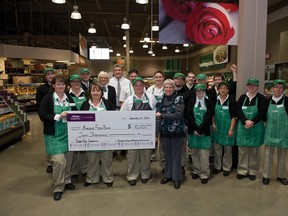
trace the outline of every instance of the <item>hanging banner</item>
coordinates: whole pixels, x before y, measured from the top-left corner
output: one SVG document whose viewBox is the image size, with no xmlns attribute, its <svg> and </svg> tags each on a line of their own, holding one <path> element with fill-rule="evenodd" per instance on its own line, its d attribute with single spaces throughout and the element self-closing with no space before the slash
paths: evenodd
<svg viewBox="0 0 288 216">
<path fill-rule="evenodd" d="M 97 111 L 99 112 L 91 111 L 69 111 L 67 116 L 68 132 L 68 145 L 70 151 L 108 150 L 135 149 L 151 149 L 155 148 L 155 123 L 156 125 L 155 111 Z"/>
<path fill-rule="evenodd" d="M 159 0 L 159 12 L 160 22 L 159 42 L 166 44 L 185 44 L 183 43 L 194 44 L 219 45 L 237 45 L 238 35 L 238 23 L 239 5 L 237 4 L 220 3 L 200 2 L 172 0 Z"/>
</svg>

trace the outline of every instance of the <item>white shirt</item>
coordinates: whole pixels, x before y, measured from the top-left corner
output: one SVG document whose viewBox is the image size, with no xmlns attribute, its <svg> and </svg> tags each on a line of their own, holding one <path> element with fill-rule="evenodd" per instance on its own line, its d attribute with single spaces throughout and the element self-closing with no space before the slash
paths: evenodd
<svg viewBox="0 0 288 216">
<path fill-rule="evenodd" d="M 205 102 L 205 97 L 203 97 L 200 101 L 200 98 L 199 100 L 197 96 L 196 98 L 196 102 L 194 106 L 194 107 L 198 107 L 199 101 L 201 105 L 201 109 L 202 108 L 206 107 Z"/>
<path fill-rule="evenodd" d="M 118 93 L 117 91 L 118 91 L 117 87 L 118 81 L 119 80 L 114 77 L 113 77 L 111 78 L 110 79 L 109 84 L 114 87 L 116 92 L 116 97 Z M 122 77 L 119 79 L 120 83 L 121 89 L 123 88 L 130 83 L 129 79 Z M 120 107 L 120 105 L 119 101 L 116 101 L 116 107 Z M 119 97 L 120 99 L 120 96 Z"/>
<path fill-rule="evenodd" d="M 139 98 L 135 95 L 132 95 L 127 98 L 124 102 L 120 110 L 122 110 L 127 111 L 132 110 L 133 102 L 133 100 L 134 96 L 138 99 L 145 100 L 146 100 L 146 95 L 149 101 L 149 104 L 152 110 L 155 110 L 156 108 L 156 104 L 157 102 L 155 98 L 152 94 L 146 93 L 145 93 L 140 97 L 142 98 Z"/>
<path fill-rule="evenodd" d="M 54 101 L 54 105 L 61 106 L 70 106 L 69 103 L 67 95 L 64 93 L 63 99 L 61 102 L 59 97 L 54 91 L 53 95 Z M 54 120 L 59 121 L 60 119 L 60 114 L 55 114 L 54 119 Z"/>
<path fill-rule="evenodd" d="M 121 89 L 119 100 L 120 102 L 124 102 L 128 97 L 134 94 L 134 90 L 132 85 L 131 82 L 130 83 L 122 88 Z"/>
<path fill-rule="evenodd" d="M 217 100 L 219 100 L 221 105 L 223 105 L 228 98 L 229 96 L 229 95 L 228 93 L 226 97 L 223 102 L 221 99 L 219 94 L 217 97 Z"/>
<path fill-rule="evenodd" d="M 283 97 L 283 95 L 277 98 L 276 98 L 273 94 L 272 99 L 275 103 L 278 103 Z"/>
<path fill-rule="evenodd" d="M 147 89 L 146 93 L 152 94 L 152 95 L 160 97 L 163 97 L 164 93 L 164 90 L 163 85 L 160 89 L 155 86 L 155 84 L 151 86 Z"/>
</svg>

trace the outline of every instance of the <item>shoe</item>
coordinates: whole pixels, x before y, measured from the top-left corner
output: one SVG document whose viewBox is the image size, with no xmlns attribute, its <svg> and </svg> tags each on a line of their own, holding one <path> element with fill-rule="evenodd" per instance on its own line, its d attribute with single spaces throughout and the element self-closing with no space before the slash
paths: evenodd
<svg viewBox="0 0 288 216">
<path fill-rule="evenodd" d="M 170 178 L 163 177 L 160 182 L 161 184 L 165 184 L 173 180 Z"/>
<path fill-rule="evenodd" d="M 162 174 L 164 174 L 165 170 L 165 167 L 161 170 Z"/>
<path fill-rule="evenodd" d="M 141 183 L 146 184 L 148 182 L 149 178 L 147 179 L 141 179 Z"/>
<path fill-rule="evenodd" d="M 237 174 L 236 178 L 240 180 L 246 178 L 244 177 L 248 177 L 246 175 L 238 174 Z"/>
<path fill-rule="evenodd" d="M 254 175 L 248 175 L 249 180 L 254 181 L 256 180 L 256 176 Z"/>
<path fill-rule="evenodd" d="M 223 171 L 223 176 L 227 177 L 228 175 L 229 177 L 230 172 L 228 171 Z"/>
<path fill-rule="evenodd" d="M 113 181 L 111 182 L 103 183 L 107 185 L 107 187 L 109 187 L 113 186 Z"/>
<path fill-rule="evenodd" d="M 262 183 L 266 185 L 269 185 L 270 183 L 270 178 L 265 178 L 263 177 L 262 179 Z"/>
<path fill-rule="evenodd" d="M 62 196 L 62 192 L 55 192 L 53 195 L 54 200 L 57 201 L 61 200 Z"/>
<path fill-rule="evenodd" d="M 286 185 L 288 184 L 288 182 L 286 178 L 281 178 L 277 177 L 277 179 L 281 184 Z"/>
<path fill-rule="evenodd" d="M 186 172 L 184 166 L 182 166 L 182 175 L 185 175 Z"/>
<path fill-rule="evenodd" d="M 137 182 L 136 180 L 131 180 L 129 181 L 128 182 L 130 186 L 135 186 Z"/>
<path fill-rule="evenodd" d="M 65 189 L 68 190 L 74 190 L 77 188 L 71 183 L 69 183 L 65 185 Z"/>
<path fill-rule="evenodd" d="M 208 183 L 208 179 L 201 179 L 201 184 L 207 184 Z"/>
<path fill-rule="evenodd" d="M 89 185 L 93 185 L 91 184 L 93 183 L 85 182 L 83 186 L 86 187 L 91 186 Z"/>
<path fill-rule="evenodd" d="M 219 174 L 217 173 L 221 172 L 221 170 L 215 169 L 213 170 L 213 174 Z"/>
<path fill-rule="evenodd" d="M 192 174 L 192 179 L 194 179 L 194 180 L 199 178 L 200 177 L 196 174 Z"/>
<path fill-rule="evenodd" d="M 179 189 L 181 186 L 180 182 L 178 181 L 174 181 L 174 187 L 175 189 Z"/>
<path fill-rule="evenodd" d="M 52 173 L 53 171 L 52 165 L 48 165 L 46 169 L 47 174 L 48 173 Z"/>
</svg>

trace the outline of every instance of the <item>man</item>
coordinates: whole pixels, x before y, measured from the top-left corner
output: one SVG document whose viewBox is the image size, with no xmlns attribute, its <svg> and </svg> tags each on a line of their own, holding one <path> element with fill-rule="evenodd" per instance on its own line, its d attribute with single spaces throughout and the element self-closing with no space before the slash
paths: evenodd
<svg viewBox="0 0 288 216">
<path fill-rule="evenodd" d="M 288 129 L 288 99 L 285 95 L 285 90 L 286 84 L 285 80 L 280 80 L 278 79 L 273 82 L 273 95 L 269 101 L 268 111 L 267 112 L 267 121 L 264 140 L 264 144 L 266 145 L 264 166 L 262 183 L 266 185 L 270 184 L 270 179 L 272 174 L 273 162 L 273 158 L 275 147 L 277 150 L 278 157 L 277 166 L 277 181 L 284 185 L 288 185 L 288 181 L 285 177 L 286 167 L 285 168 L 286 159 L 288 144 L 288 137 L 287 133 Z"/>
<path fill-rule="evenodd" d="M 116 107 L 116 92 L 114 87 L 109 85 L 109 76 L 107 72 L 101 71 L 98 75 L 98 81 L 101 86 L 102 86 L 103 92 L 103 97 L 109 101 Z"/>
<path fill-rule="evenodd" d="M 188 72 L 187 76 L 186 77 L 186 84 L 184 86 L 185 90 L 190 93 L 191 92 L 195 89 L 194 88 L 196 81 L 196 76 L 194 72 Z"/>
<path fill-rule="evenodd" d="M 45 95 L 51 91 L 51 84 L 52 80 L 55 75 L 55 72 L 53 68 L 46 68 L 44 72 L 45 74 L 45 84 L 44 84 L 37 88 L 36 93 L 36 103 L 38 111 L 39 111 L 39 109 L 41 101 Z M 52 173 L 53 171 L 52 166 L 52 162 L 50 156 L 51 155 L 47 155 L 47 162 L 48 162 L 46 170 L 47 173 Z"/>
<path fill-rule="evenodd" d="M 81 80 L 82 81 L 81 84 L 82 88 L 86 93 L 89 89 L 90 85 L 90 79 L 91 75 L 89 69 L 87 68 L 83 68 L 80 70 Z"/>
<path fill-rule="evenodd" d="M 128 168 L 127 177 L 128 183 L 132 186 L 136 186 L 138 176 L 140 175 L 142 184 L 147 183 L 150 178 L 151 172 L 151 160 L 150 160 L 152 149 L 130 149 L 127 154 L 127 158 Z M 121 111 L 135 110 L 139 111 L 144 110 L 152 110 L 156 109 L 156 105 L 157 101 L 153 95 L 144 93 L 144 81 L 142 77 L 137 77 L 132 81 L 134 92 L 134 94 L 128 97 L 124 102 L 121 108 Z"/>
<path fill-rule="evenodd" d="M 122 106 L 122 105 L 127 98 L 133 94 L 134 94 L 134 90 L 133 87 L 132 82 L 137 76 L 138 78 L 138 71 L 136 69 L 132 69 L 128 72 L 129 80 L 130 80 L 129 84 L 125 86 L 121 89 L 119 101 L 120 101 L 120 106 Z M 144 90 L 145 92 L 145 89 Z"/>
<path fill-rule="evenodd" d="M 205 97 L 206 97 L 211 101 L 214 106 L 215 106 L 217 99 L 217 94 L 214 89 L 212 89 L 208 88 L 208 83 L 206 74 L 202 73 L 196 76 L 196 79 L 198 84 L 202 84 L 206 86 L 206 90 L 205 95 L 206 93 Z"/>
<path fill-rule="evenodd" d="M 130 83 L 129 79 L 123 77 L 123 70 L 122 66 L 117 64 L 117 65 L 114 66 L 113 72 L 113 76 L 114 77 L 110 78 L 110 85 L 114 87 L 116 92 L 116 109 L 120 109 L 120 100 L 119 102 L 120 97 L 120 93 L 122 88 L 123 88 Z"/>
</svg>

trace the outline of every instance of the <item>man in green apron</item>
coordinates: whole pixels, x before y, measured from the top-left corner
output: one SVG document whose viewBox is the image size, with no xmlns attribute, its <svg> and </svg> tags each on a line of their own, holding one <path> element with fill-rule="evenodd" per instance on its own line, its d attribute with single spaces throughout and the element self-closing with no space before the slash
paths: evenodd
<svg viewBox="0 0 288 216">
<path fill-rule="evenodd" d="M 282 184 L 287 186 L 288 182 L 285 176 L 286 166 L 285 168 L 286 161 L 286 157 L 288 145 L 288 99 L 284 93 L 286 85 L 285 80 L 278 80 L 273 81 L 273 95 L 269 102 L 267 114 L 267 122 L 264 140 L 264 144 L 266 145 L 264 166 L 262 183 L 266 185 L 270 184 L 270 178 L 272 174 L 273 162 L 273 158 L 275 147 L 277 150 L 278 155 L 277 170 L 277 180 Z"/>
<path fill-rule="evenodd" d="M 192 170 L 192 179 L 197 179 L 199 176 L 202 184 L 207 184 L 210 175 L 209 160 L 209 154 L 211 146 L 211 139 L 210 132 L 211 120 L 213 113 L 213 107 L 212 103 L 209 99 L 205 98 L 205 92 L 206 86 L 202 84 L 196 84 L 195 87 L 195 93 L 190 99 L 188 103 L 187 110 L 187 115 L 188 119 L 187 123 L 188 129 L 188 145 L 191 150 L 191 155 L 193 163 Z"/>
<path fill-rule="evenodd" d="M 86 100 L 86 94 L 82 87 L 81 82 L 81 76 L 77 74 L 74 74 L 69 77 L 70 89 L 68 95 L 70 103 L 71 109 L 74 111 L 78 111 Z M 85 174 L 87 171 L 87 159 L 86 152 L 84 151 L 76 151 L 74 152 L 73 153 L 73 159 L 71 169 L 71 175 L 78 175 Z"/>
<path fill-rule="evenodd" d="M 151 172 L 151 160 L 150 160 L 152 149 L 130 149 L 127 153 L 127 160 L 128 168 L 127 177 L 128 183 L 132 186 L 136 186 L 138 176 L 140 175 L 141 181 L 143 184 L 147 183 L 150 178 Z M 156 110 L 156 100 L 153 95 L 144 93 L 144 81 L 142 77 L 137 77 L 132 81 L 134 92 L 134 94 L 128 97 L 124 102 L 121 108 L 121 111 L 134 110 L 139 110 L 137 111 L 146 110 Z"/>
<path fill-rule="evenodd" d="M 237 179 L 242 179 L 246 177 L 253 181 L 256 180 L 256 175 L 259 169 L 259 147 L 263 144 L 264 132 L 264 124 L 263 120 L 265 119 L 266 111 L 266 99 L 263 95 L 258 92 L 259 81 L 255 78 L 251 78 L 247 80 L 247 93 L 240 96 L 237 105 L 237 114 L 239 119 L 237 128 L 236 137 L 236 143 L 239 148 L 238 164 L 237 171 Z"/>
</svg>

